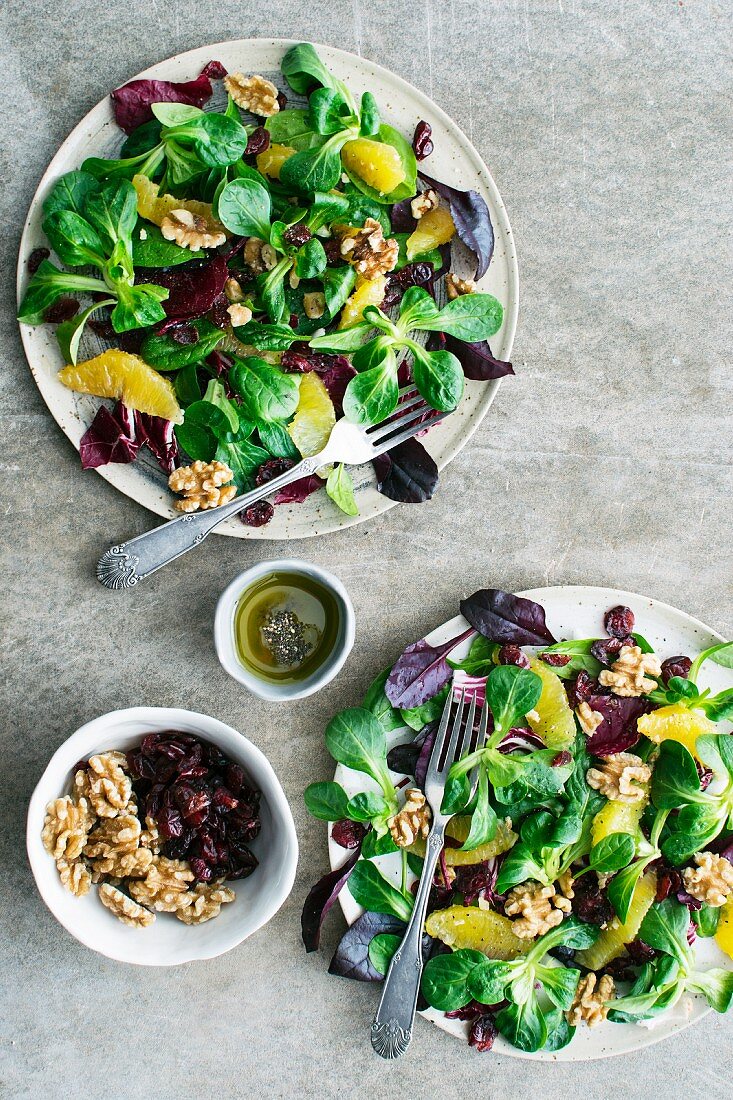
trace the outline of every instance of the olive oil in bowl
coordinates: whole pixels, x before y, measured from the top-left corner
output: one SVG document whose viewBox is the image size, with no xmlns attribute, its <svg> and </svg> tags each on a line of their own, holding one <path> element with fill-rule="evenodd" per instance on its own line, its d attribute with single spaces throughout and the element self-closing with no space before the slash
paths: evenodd
<svg viewBox="0 0 733 1100">
<path fill-rule="evenodd" d="M 274 570 L 256 580 L 242 592 L 234 614 L 234 635 L 237 658 L 247 670 L 260 679 L 273 684 L 296 684 L 307 680 L 328 660 L 338 640 L 342 618 L 339 604 L 333 592 L 310 574 Z"/>
</svg>

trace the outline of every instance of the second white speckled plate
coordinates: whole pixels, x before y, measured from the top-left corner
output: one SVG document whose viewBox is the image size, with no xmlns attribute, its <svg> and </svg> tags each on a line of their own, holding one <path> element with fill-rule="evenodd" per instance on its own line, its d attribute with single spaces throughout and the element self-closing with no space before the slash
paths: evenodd
<svg viewBox="0 0 733 1100">
<path fill-rule="evenodd" d="M 419 118 L 432 125 L 435 151 L 425 163 L 426 171 L 449 184 L 478 190 L 489 204 L 496 240 L 494 255 L 480 288 L 493 293 L 505 307 L 504 324 L 492 341 L 492 350 L 501 360 L 510 358 L 518 310 L 518 271 L 513 237 L 504 206 L 493 179 L 475 148 L 451 119 L 423 93 L 373 61 L 327 46 L 316 46 L 326 65 L 358 94 L 368 89 L 375 94 L 384 118 L 406 135 L 411 135 Z M 46 244 L 41 228 L 43 200 L 58 176 L 78 167 L 87 156 L 114 157 L 124 138 L 113 118 L 109 97 L 105 97 L 79 124 L 62 145 L 42 179 L 30 208 L 21 242 L 18 272 L 19 300 L 28 280 L 27 261 L 32 249 Z M 371 468 L 362 467 L 355 478 L 360 515 L 348 518 L 320 491 L 300 504 L 277 507 L 273 520 L 265 528 L 251 529 L 232 519 L 217 531 L 242 538 L 300 538 L 322 534 L 374 518 L 395 503 L 378 493 Z M 71 392 L 58 381 L 57 374 L 63 363 L 51 326 L 21 326 L 21 334 L 32 373 L 52 414 L 76 448 L 99 406 L 99 400 Z M 283 54 L 293 42 L 280 39 L 244 39 L 204 46 L 158 63 L 135 77 L 184 80 L 193 78 L 210 59 L 220 60 L 227 69 L 264 73 L 285 87 L 279 68 Z M 489 409 L 499 384 L 495 381 L 489 383 L 467 382 L 465 397 L 457 411 L 429 433 L 426 446 L 442 469 L 467 442 Z M 165 475 L 144 452 L 133 465 L 107 465 L 97 470 L 109 483 L 162 517 L 174 517 Z M 98 353 L 91 342 L 83 357 Z"/>
<path fill-rule="evenodd" d="M 627 592 L 595 586 L 559 586 L 524 591 L 517 594 L 536 600 L 545 608 L 548 627 L 557 638 L 585 638 L 603 634 L 603 614 L 608 608 L 620 604 L 629 606 L 635 614 L 637 627 L 662 659 L 679 654 L 695 656 L 704 649 L 725 639 L 693 617 L 662 602 Z M 607 1023 L 592 1029 L 580 1026 L 569 1046 L 556 1052 L 523 1053 L 499 1036 L 494 1048 L 498 1053 L 543 1061 L 584 1061 L 629 1053 L 673 1035 L 711 1011 L 703 999 L 696 996 L 683 999 L 668 1015 L 662 1015 L 649 1026 Z M 334 777 L 346 790 L 350 797 L 362 790 L 377 788 L 368 777 L 338 765 Z M 712 939 L 699 939 L 697 943 L 698 960 L 705 966 L 733 967 L 731 960 L 720 951 Z M 731 671 L 707 661 L 702 674 L 702 683 L 716 692 L 731 686 Z M 439 1027 L 465 1042 L 469 1026 L 430 1008 L 424 1015 Z M 426 637 L 433 644 L 438 644 L 466 630 L 470 624 L 460 614 L 436 629 Z M 363 911 L 345 887 L 338 897 L 347 922 L 351 925 Z M 376 860 L 382 872 L 399 882 L 400 861 L 398 856 L 390 855 Z M 329 834 L 329 858 L 332 870 L 344 862 L 344 849 L 331 840 Z M 415 734 L 404 728 L 388 735 L 390 745 L 410 740 Z M 459 658 L 467 652 L 470 644 L 469 639 L 450 656 Z M 720 729 L 727 732 L 730 726 L 721 722 Z"/>
</svg>

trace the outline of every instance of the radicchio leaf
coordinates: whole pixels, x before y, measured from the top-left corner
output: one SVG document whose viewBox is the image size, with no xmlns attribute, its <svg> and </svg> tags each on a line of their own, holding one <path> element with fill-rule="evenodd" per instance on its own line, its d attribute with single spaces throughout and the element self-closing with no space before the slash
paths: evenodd
<svg viewBox="0 0 733 1100">
<path fill-rule="evenodd" d="M 276 505 L 284 504 L 301 503 L 305 501 L 311 494 L 319 489 L 325 484 L 323 480 L 315 475 L 310 475 L 299 479 L 284 487 L 278 491 L 274 499 Z"/>
<path fill-rule="evenodd" d="M 420 172 L 421 179 L 448 201 L 458 237 L 476 257 L 476 265 L 475 278 L 481 278 L 487 271 L 494 249 L 494 233 L 487 204 L 481 195 L 475 190 L 464 191 L 439 182 Z"/>
<path fill-rule="evenodd" d="M 357 372 L 345 356 L 337 355 L 323 355 L 318 358 L 325 362 L 316 366 L 316 371 L 324 385 L 333 403 L 337 419 L 343 415 L 343 399 L 348 384 Z"/>
<path fill-rule="evenodd" d="M 472 626 L 491 641 L 503 644 L 511 643 L 519 645 L 542 645 L 557 641 L 546 626 L 544 609 L 537 602 L 500 590 L 487 589 L 478 591 L 460 603 L 460 611 Z"/>
<path fill-rule="evenodd" d="M 135 411 L 134 418 L 139 446 L 147 445 L 163 470 L 170 475 L 176 467 L 179 454 L 179 449 L 174 433 L 174 426 L 172 422 L 160 417 Z"/>
<path fill-rule="evenodd" d="M 446 334 L 445 339 L 445 348 L 456 356 L 461 363 L 465 377 L 471 380 L 482 381 L 492 380 L 515 374 L 511 362 L 496 359 L 492 354 L 488 341 L 473 343 L 464 342 Z"/>
<path fill-rule="evenodd" d="M 229 273 L 224 256 L 216 256 L 207 261 L 190 263 L 167 269 L 141 269 L 136 272 L 137 282 L 152 282 L 169 290 L 169 297 L 163 304 L 167 319 L 178 320 L 199 317 L 208 312 L 222 292 Z"/>
<path fill-rule="evenodd" d="M 421 503 L 431 498 L 437 486 L 439 475 L 436 463 L 419 440 L 413 437 L 375 459 L 373 463 L 377 476 L 377 487 L 380 493 L 395 501 L 403 503 Z"/>
<path fill-rule="evenodd" d="M 406 648 L 393 667 L 386 682 L 385 691 L 387 697 L 394 707 L 401 709 L 409 709 L 419 706 L 437 694 L 451 679 L 453 672 L 446 660 L 447 655 L 463 641 L 474 633 L 470 629 L 460 635 L 438 646 L 433 646 L 424 639 L 411 644 Z"/>
<path fill-rule="evenodd" d="M 545 749 L 546 745 L 540 737 L 528 728 L 514 728 L 509 730 L 498 746 L 500 752 L 507 754 L 519 751 L 531 752 L 537 749 Z"/>
<path fill-rule="evenodd" d="M 195 79 L 187 82 L 175 82 L 151 79 L 140 79 L 131 81 L 111 93 L 115 118 L 119 126 L 128 134 L 142 124 L 153 118 L 151 107 L 152 103 L 169 102 L 178 102 L 202 108 L 212 94 L 212 86 L 208 76 L 203 73 Z"/>
<path fill-rule="evenodd" d="M 302 939 L 307 952 L 318 950 L 323 922 L 360 857 L 361 844 L 341 866 L 323 876 L 311 889 L 304 903 L 301 918 Z"/>
<path fill-rule="evenodd" d="M 131 413 L 122 402 L 118 402 L 112 412 L 105 406 L 100 407 L 90 426 L 81 438 L 79 452 L 83 469 L 92 469 L 111 463 L 129 463 L 134 461 L 137 456 L 140 445 L 135 436 L 135 428 Z"/>
<path fill-rule="evenodd" d="M 405 929 L 405 924 L 393 916 L 375 913 L 367 911 L 358 918 L 344 934 L 329 965 L 329 974 L 350 978 L 360 981 L 373 982 L 382 981 L 384 976 L 375 970 L 370 961 L 368 951 L 370 942 L 376 934 L 387 933 L 401 935 Z"/>
<path fill-rule="evenodd" d="M 648 710 L 648 703 L 641 697 L 622 697 L 614 695 L 596 694 L 587 699 L 591 709 L 603 715 L 603 720 L 587 741 L 587 749 L 594 756 L 604 756 L 626 751 L 638 742 L 640 734 L 637 728 L 637 719 Z"/>
<path fill-rule="evenodd" d="M 417 221 L 412 213 L 411 204 L 413 200 L 409 198 L 396 203 L 391 209 L 390 218 L 393 233 L 412 233 L 417 225 Z"/>
</svg>

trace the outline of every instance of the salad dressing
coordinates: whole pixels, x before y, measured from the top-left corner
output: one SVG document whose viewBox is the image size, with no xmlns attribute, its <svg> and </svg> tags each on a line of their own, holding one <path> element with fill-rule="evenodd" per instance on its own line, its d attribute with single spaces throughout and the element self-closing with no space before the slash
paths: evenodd
<svg viewBox="0 0 733 1100">
<path fill-rule="evenodd" d="M 238 658 L 245 668 L 264 681 L 281 684 L 299 682 L 312 675 L 329 656 L 337 640 L 340 622 L 340 612 L 334 595 L 317 580 L 305 574 L 274 572 L 259 579 L 243 592 L 235 611 L 234 620 L 235 645 Z"/>
</svg>

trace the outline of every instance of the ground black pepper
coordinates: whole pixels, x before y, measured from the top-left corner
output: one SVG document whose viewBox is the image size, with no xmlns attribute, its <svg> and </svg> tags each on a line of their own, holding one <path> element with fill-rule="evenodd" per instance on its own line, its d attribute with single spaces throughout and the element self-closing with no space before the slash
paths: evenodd
<svg viewBox="0 0 733 1100">
<path fill-rule="evenodd" d="M 287 667 L 298 664 L 311 652 L 312 646 L 305 640 L 305 626 L 294 612 L 283 610 L 272 610 L 267 613 L 261 627 L 262 640 L 278 665 Z"/>
</svg>

